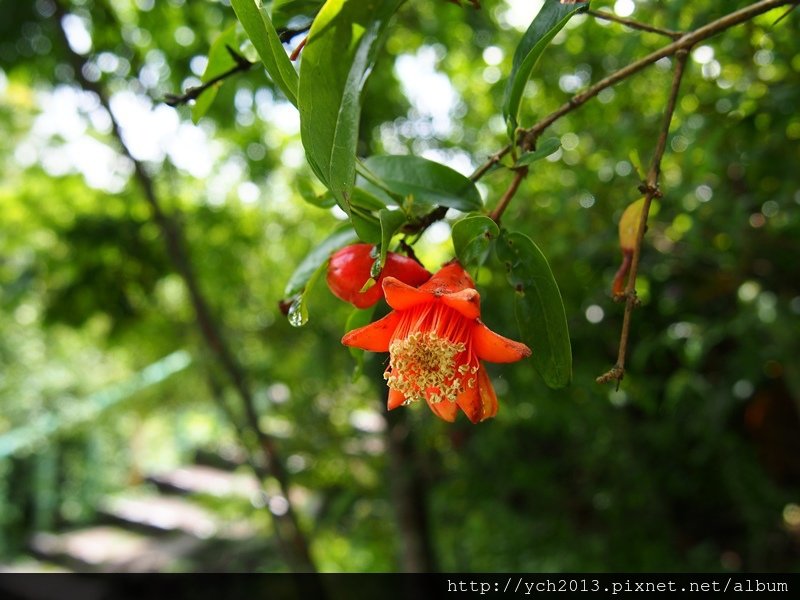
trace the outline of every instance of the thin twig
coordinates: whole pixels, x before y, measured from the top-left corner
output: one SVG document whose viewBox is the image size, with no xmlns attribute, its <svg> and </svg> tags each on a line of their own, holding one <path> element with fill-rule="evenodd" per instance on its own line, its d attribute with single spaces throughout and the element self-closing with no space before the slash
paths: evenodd
<svg viewBox="0 0 800 600">
<path fill-rule="evenodd" d="M 490 218 L 499 224 L 501 217 L 516 193 L 520 185 L 528 173 L 528 167 L 521 167 L 516 169 L 514 178 L 505 192 L 498 202 L 498 204 L 494 210 L 490 215 Z"/>
<path fill-rule="evenodd" d="M 296 61 L 298 59 L 301 52 L 305 46 L 308 41 L 308 36 L 303 38 L 303 39 L 292 52 L 289 57 L 292 62 Z"/>
<path fill-rule="evenodd" d="M 283 527 L 289 542 L 284 548 L 287 559 L 295 570 L 308 572 L 316 571 L 306 540 L 300 529 L 292 506 L 289 501 L 289 488 L 288 477 L 273 439 L 260 426 L 253 396 L 243 369 L 228 346 L 220 326 L 213 315 L 209 304 L 202 292 L 185 244 L 183 233 L 179 223 L 175 218 L 165 212 L 154 183 L 142 162 L 135 158 L 125 141 L 119 122 L 112 111 L 108 94 L 101 85 L 86 78 L 83 72 L 88 61 L 74 51 L 69 44 L 63 23 L 67 13 L 60 0 L 54 3 L 55 9 L 54 16 L 58 24 L 57 30 L 72 66 L 77 80 L 84 89 L 94 93 L 110 117 L 112 133 L 124 155 L 130 160 L 134 167 L 134 175 L 152 212 L 153 218 L 164 238 L 168 255 L 186 287 L 203 337 L 207 345 L 218 361 L 240 398 L 248 425 L 256 436 L 265 458 L 270 476 L 276 480 L 286 501 L 286 510 L 283 514 L 271 513 L 277 525 Z"/>
<path fill-rule="evenodd" d="M 488 158 L 487 161 L 477 168 L 470 177 L 473 182 L 477 182 L 480 179 L 511 150 L 511 146 L 507 145 L 499 151 Z"/>
<path fill-rule="evenodd" d="M 773 22 L 772 26 L 774 27 L 790 14 L 793 11 L 799 7 L 800 5 L 796 3 L 787 10 L 777 19 Z"/>
<path fill-rule="evenodd" d="M 604 90 L 624 80 L 664 57 L 671 56 L 682 50 L 687 50 L 699 42 L 775 8 L 790 4 L 797 5 L 800 0 L 762 0 L 740 10 L 736 11 L 685 34 L 674 42 L 620 69 L 583 91 L 577 94 L 555 111 L 549 114 L 528 129 L 524 130 L 518 140 L 519 145 L 529 145 L 547 128 L 560 118 L 577 109 Z M 469 178 L 473 181 L 478 181 L 504 156 L 512 149 L 510 143 L 488 158 Z"/>
<path fill-rule="evenodd" d="M 670 128 L 688 55 L 688 48 L 678 53 L 668 102 L 664 115 L 664 119 L 650 167 L 646 180 L 641 187 L 645 194 L 641 217 L 639 222 L 630 270 L 624 294 L 626 301 L 619 346 L 617 362 L 609 371 L 597 378 L 597 383 L 605 383 L 612 380 L 617 380 L 617 386 L 624 376 L 625 366 L 632 314 L 634 309 L 639 304 L 635 287 L 648 215 L 652 200 L 661 196 L 658 184 L 661 166 L 661 162 L 666 146 Z"/>
<path fill-rule="evenodd" d="M 166 94 L 164 98 L 165 103 L 173 107 L 185 104 L 198 98 L 202 93 L 233 75 L 241 72 L 245 72 L 251 69 L 255 63 L 251 62 L 233 50 L 230 46 L 225 46 L 228 52 L 235 62 L 234 66 L 199 86 L 188 88 L 183 95 Z"/>
<path fill-rule="evenodd" d="M 761 0 L 712 22 L 684 35 L 674 42 L 622 68 L 573 97 L 558 109 L 528 129 L 520 136 L 520 143 L 524 144 L 528 138 L 535 139 L 548 127 L 560 118 L 576 109 L 605 89 L 612 86 L 661 59 L 691 48 L 699 42 L 775 8 L 789 4 L 797 4 L 799 0 Z"/>
<path fill-rule="evenodd" d="M 673 31 L 657 27 L 631 19 L 620 17 L 608 12 L 590 9 L 586 13 L 596 18 L 622 24 L 630 28 L 662 35 L 675 39 L 679 39 L 683 34 L 682 32 Z"/>
<path fill-rule="evenodd" d="M 311 26 L 312 18 L 309 18 L 308 23 L 300 27 L 294 28 L 279 28 L 277 31 L 279 39 L 282 43 L 286 43 L 290 41 L 295 36 L 308 31 Z"/>
</svg>

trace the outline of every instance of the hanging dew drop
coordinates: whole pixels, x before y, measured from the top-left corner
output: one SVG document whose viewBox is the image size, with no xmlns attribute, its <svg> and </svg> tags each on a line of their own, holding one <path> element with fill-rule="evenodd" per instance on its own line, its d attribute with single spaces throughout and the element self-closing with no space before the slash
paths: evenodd
<svg viewBox="0 0 800 600">
<path fill-rule="evenodd" d="M 370 270 L 370 276 L 372 279 L 376 279 L 380 276 L 383 266 L 381 263 L 380 259 L 376 259 L 373 263 Z"/>
<path fill-rule="evenodd" d="M 293 301 L 288 311 L 287 317 L 290 324 L 295 327 L 300 327 L 305 325 L 308 321 L 308 312 L 305 305 L 303 296 L 300 296 Z"/>
</svg>

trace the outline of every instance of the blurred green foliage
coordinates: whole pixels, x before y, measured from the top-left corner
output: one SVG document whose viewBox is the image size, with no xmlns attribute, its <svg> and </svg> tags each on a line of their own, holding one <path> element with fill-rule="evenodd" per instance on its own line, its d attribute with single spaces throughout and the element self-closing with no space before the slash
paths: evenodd
<svg viewBox="0 0 800 600">
<path fill-rule="evenodd" d="M 796 570 L 800 527 L 790 507 L 800 505 L 800 262 L 800 185 L 795 171 L 800 157 L 800 50 L 795 13 L 773 26 L 778 10 L 704 42 L 691 56 L 663 165 L 663 196 L 650 220 L 638 287 L 644 305 L 635 312 L 628 369 L 619 391 L 593 383 L 615 360 L 623 307 L 610 301 L 609 286 L 620 258 L 615 226 L 624 207 L 640 195 L 631 153 L 650 159 L 672 74 L 663 60 L 556 122 L 545 134 L 560 138 L 561 151 L 535 163 L 505 218 L 543 249 L 561 288 L 572 338 L 574 369 L 571 387 L 550 391 L 528 363 L 489 367 L 502 405 L 496 419 L 478 426 L 440 423 L 423 405 L 404 408 L 415 439 L 437 561 L 444 570 L 510 571 L 663 570 Z M 146 472 L 189 460 L 197 447 L 221 451 L 239 443 L 212 383 L 220 375 L 196 328 L 186 291 L 168 261 L 161 238 L 97 100 L 77 88 L 56 28 L 52 0 L 7 2 L 0 15 L 0 301 L 0 436 L 49 413 L 67 419 L 87 397 L 181 348 L 195 356 L 189 369 L 128 399 L 83 425 L 0 463 L 0 553 L 13 556 L 33 530 L 90 521 L 98 497 L 137 484 Z M 179 211 L 199 280 L 255 388 L 263 427 L 276 437 L 301 500 L 297 508 L 321 570 L 398 570 L 399 536 L 395 526 L 379 378 L 352 379 L 353 359 L 339 343 L 350 309 L 319 285 L 307 295 L 311 319 L 303 329 L 292 328 L 277 308 L 286 282 L 299 261 L 340 222 L 333 211 L 304 202 L 303 195 L 321 192 L 303 158 L 296 113 L 258 67 L 227 81 L 198 127 L 191 126 L 191 107 L 167 108 L 160 100 L 199 82 L 209 46 L 236 18 L 224 1 L 70 0 L 70 42 L 90 62 L 83 75 L 110 90 L 115 111 L 169 210 Z M 431 0 L 412 0 L 398 13 L 365 95 L 359 154 L 413 153 L 449 163 L 466 174 L 504 144 L 505 124 L 500 109 L 511 58 L 527 22 L 518 21 L 525 2 L 485 1 L 479 11 Z M 520 124 L 529 125 L 565 102 L 572 93 L 665 43 L 665 39 L 581 15 L 571 20 L 546 52 L 524 92 Z M 748 2 L 664 3 L 637 1 L 633 18 L 681 31 L 701 25 Z M 491 258 L 478 273 L 484 320 L 492 329 L 516 337 L 512 298 L 500 263 Z M 453 253 L 446 226 L 436 225 L 423 236 L 415 251 L 432 271 Z M 479 188 L 492 208 L 512 177 L 502 168 L 482 178 Z M 384 356 L 366 355 L 366 373 L 380 371 Z M 442 116 L 433 98 L 436 94 L 454 98 Z M 432 87 L 412 89 L 411 72 Z M 222 390 L 221 399 L 235 406 L 232 393 Z M 261 568 L 281 568 L 268 556 Z"/>
</svg>

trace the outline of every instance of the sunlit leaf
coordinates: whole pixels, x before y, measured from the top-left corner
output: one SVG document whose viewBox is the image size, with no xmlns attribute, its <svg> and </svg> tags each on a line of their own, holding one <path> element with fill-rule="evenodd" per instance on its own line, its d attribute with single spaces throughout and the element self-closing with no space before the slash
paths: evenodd
<svg viewBox="0 0 800 600">
<path fill-rule="evenodd" d="M 302 54 L 299 82 L 299 106 L 301 121 L 301 137 L 308 161 L 314 172 L 333 193 L 341 207 L 348 211 L 347 200 L 354 186 L 356 153 L 361 107 L 361 94 L 382 43 L 387 23 L 403 0 L 362 1 L 328 0 L 318 14 L 310 30 L 307 43 Z"/>
<path fill-rule="evenodd" d="M 295 188 L 303 199 L 311 205 L 321 208 L 332 208 L 336 203 L 331 193 L 327 190 L 322 193 L 318 193 L 314 188 L 310 177 L 298 176 L 295 180 Z"/>
<path fill-rule="evenodd" d="M 508 281 L 515 290 L 515 314 L 521 331 L 522 339 L 532 350 L 532 361 L 547 385 L 552 388 L 560 388 L 570 384 L 572 373 L 572 355 L 566 316 L 560 292 L 546 258 L 530 238 L 519 232 L 503 232 L 496 244 L 497 257 L 506 264 Z"/>
<path fill-rule="evenodd" d="M 234 24 L 222 32 L 211 45 L 208 56 L 208 62 L 200 82 L 205 83 L 219 76 L 237 65 L 227 48 L 237 49 L 236 37 L 236 25 Z M 197 98 L 191 110 L 192 120 L 196 125 L 212 105 L 223 82 L 219 82 L 203 91 Z"/>
<path fill-rule="evenodd" d="M 644 205 L 644 198 L 640 198 L 627 206 L 620 219 L 618 228 L 620 248 L 624 251 L 627 250 L 632 251 L 636 243 Z"/>
<path fill-rule="evenodd" d="M 452 228 L 452 238 L 456 256 L 465 268 L 472 266 L 478 267 L 483 264 L 488 254 L 491 244 L 499 235 L 499 229 L 497 225 L 491 218 L 481 215 L 472 215 L 464 218 L 455 223 Z"/>
<path fill-rule="evenodd" d="M 559 138 L 549 138 L 540 142 L 539 142 L 536 150 L 522 154 L 517 161 L 515 166 L 524 166 L 529 165 L 536 161 L 543 159 L 557 151 L 561 146 Z"/>
<path fill-rule="evenodd" d="M 588 9 L 588 2 L 563 4 L 558 0 L 545 0 L 544 4 L 519 42 L 513 58 L 512 69 L 506 88 L 503 106 L 503 113 L 507 123 L 508 135 L 514 141 L 524 89 L 533 69 L 544 51 L 555 36 L 573 15 Z"/>
<path fill-rule="evenodd" d="M 272 3 L 272 21 L 276 28 L 287 26 L 300 15 L 309 17 L 309 22 L 324 3 L 324 0 L 274 0 Z"/>
<path fill-rule="evenodd" d="M 284 296 L 288 298 L 302 292 L 316 270 L 327 262 L 333 252 L 342 247 L 357 240 L 357 236 L 351 227 L 347 225 L 336 230 L 312 250 L 301 262 L 296 268 L 289 280 L 284 291 Z"/>
<path fill-rule="evenodd" d="M 406 216 L 404 212 L 400 210 L 396 210 L 382 209 L 379 213 L 379 217 L 381 228 L 381 247 L 379 261 L 374 267 L 373 277 L 377 276 L 385 264 L 389 245 L 393 235 L 406 223 Z"/>
<path fill-rule="evenodd" d="M 291 103 L 297 105 L 298 76 L 288 56 L 269 17 L 260 0 L 231 0 L 231 4 L 239 20 L 243 26 L 273 82 L 277 85 Z"/>
<path fill-rule="evenodd" d="M 460 210 L 464 212 L 479 210 L 482 206 L 480 194 L 472 181 L 451 168 L 436 162 L 419 157 L 406 155 L 391 155 L 389 156 L 373 156 L 364 161 L 365 166 L 386 186 L 394 193 L 403 197 L 412 196 L 414 204 L 428 206 L 443 206 Z"/>
</svg>

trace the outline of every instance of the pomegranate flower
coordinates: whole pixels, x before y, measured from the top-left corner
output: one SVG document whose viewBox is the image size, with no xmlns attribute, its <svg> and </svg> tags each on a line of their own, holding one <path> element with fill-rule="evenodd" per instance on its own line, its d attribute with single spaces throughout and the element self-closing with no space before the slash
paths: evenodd
<svg viewBox="0 0 800 600">
<path fill-rule="evenodd" d="M 386 301 L 394 310 L 385 317 L 364 327 L 348 332 L 342 339 L 342 344 L 374 352 L 390 352 L 389 365 L 384 374 L 389 387 L 388 408 L 392 409 L 424 398 L 435 415 L 447 421 L 454 421 L 459 407 L 473 423 L 493 417 L 498 408 L 496 395 L 481 360 L 500 363 L 514 362 L 531 355 L 531 350 L 527 346 L 494 333 L 480 321 L 480 297 L 471 278 L 457 261 L 451 261 L 417 289 L 392 277 L 386 277 L 382 283 Z"/>
</svg>

